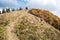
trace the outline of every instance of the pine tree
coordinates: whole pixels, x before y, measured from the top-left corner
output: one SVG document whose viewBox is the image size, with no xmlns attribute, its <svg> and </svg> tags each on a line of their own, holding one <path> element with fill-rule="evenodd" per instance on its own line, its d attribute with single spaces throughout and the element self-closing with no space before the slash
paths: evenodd
<svg viewBox="0 0 60 40">
<path fill-rule="evenodd" d="M 2 13 L 6 13 L 5 8 L 4 10 L 3 8 Z"/>
<path fill-rule="evenodd" d="M 1 10 L 0 13 L 1 15 Z"/>
<path fill-rule="evenodd" d="M 12 10 L 13 11 L 15 11 L 14 7 Z"/>
<path fill-rule="evenodd" d="M 22 8 L 18 9 L 21 10 L 22 10 Z"/>
<path fill-rule="evenodd" d="M 20 9 L 17 8 L 16 10 L 18 11 Z"/>
<path fill-rule="evenodd" d="M 10 8 L 6 8 L 6 12 L 10 12 Z"/>
<path fill-rule="evenodd" d="M 27 10 L 28 10 L 28 7 L 24 8 Z"/>
</svg>

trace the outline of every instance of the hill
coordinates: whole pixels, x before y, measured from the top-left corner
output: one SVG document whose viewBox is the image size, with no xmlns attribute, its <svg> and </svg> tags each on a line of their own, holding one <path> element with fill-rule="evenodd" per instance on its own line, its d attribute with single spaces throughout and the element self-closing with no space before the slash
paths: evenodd
<svg viewBox="0 0 60 40">
<path fill-rule="evenodd" d="M 54 27 L 47 23 L 43 20 L 40 20 L 42 19 L 27 12 L 30 10 L 22 10 L 20 11 L 16 11 L 8 13 L 2 14 L 0 14 L 0 40 L 60 40 L 60 33 L 58 29 L 57 31 Z"/>
<path fill-rule="evenodd" d="M 32 9 L 28 12 L 38 17 L 43 18 L 43 20 L 44 20 L 48 23 L 53 26 L 57 29 L 60 30 L 60 18 L 59 18 L 55 15 L 49 11 L 45 10 L 36 9 Z"/>
</svg>

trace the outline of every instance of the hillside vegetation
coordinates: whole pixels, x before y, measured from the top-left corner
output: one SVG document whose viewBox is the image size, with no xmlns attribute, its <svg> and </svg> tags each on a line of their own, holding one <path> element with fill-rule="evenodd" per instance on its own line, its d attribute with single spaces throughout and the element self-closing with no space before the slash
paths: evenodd
<svg viewBox="0 0 60 40">
<path fill-rule="evenodd" d="M 55 27 L 56 29 L 60 30 L 60 18 L 59 18 L 52 13 L 46 10 L 35 9 L 31 9 L 30 11 L 29 9 L 29 13 L 30 13 L 36 16 L 41 18 L 51 25 Z"/>
<path fill-rule="evenodd" d="M 16 11 L 2 14 L 0 14 L 0 40 L 60 40 L 60 31 L 55 29 L 54 27 L 49 24 L 44 21 L 46 20 L 42 20 L 42 18 L 36 16 L 29 13 L 29 10 L 22 10 L 20 11 Z"/>
</svg>

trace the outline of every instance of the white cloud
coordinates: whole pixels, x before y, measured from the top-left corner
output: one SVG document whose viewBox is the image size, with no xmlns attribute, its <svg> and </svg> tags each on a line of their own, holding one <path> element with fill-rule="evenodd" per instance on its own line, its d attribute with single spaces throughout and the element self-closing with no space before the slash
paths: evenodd
<svg viewBox="0 0 60 40">
<path fill-rule="evenodd" d="M 51 11 L 56 15 L 60 17 L 60 11 L 59 13 L 60 9 L 60 0 L 29 0 L 27 4 L 30 8 L 39 8 L 46 9 Z"/>
<path fill-rule="evenodd" d="M 55 1 L 57 2 L 56 5 L 57 10 L 59 10 L 60 12 L 60 0 Z"/>
<path fill-rule="evenodd" d="M 58 11 L 51 11 L 52 13 L 60 18 L 60 12 Z"/>
<path fill-rule="evenodd" d="M 37 4 L 48 5 L 49 4 L 56 5 L 56 0 L 30 0 L 28 1 L 32 4 L 33 2 L 33 4 Z"/>
<path fill-rule="evenodd" d="M 29 0 L 27 4 L 29 6 L 27 7 L 34 8 L 39 8 L 52 10 L 56 10 L 56 6 L 55 8 L 56 4 L 56 0 Z"/>
</svg>

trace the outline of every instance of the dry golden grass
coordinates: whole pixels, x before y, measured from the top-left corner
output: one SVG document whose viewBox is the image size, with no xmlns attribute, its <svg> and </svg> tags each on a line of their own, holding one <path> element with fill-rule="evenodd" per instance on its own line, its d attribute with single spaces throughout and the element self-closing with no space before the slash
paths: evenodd
<svg viewBox="0 0 60 40">
<path fill-rule="evenodd" d="M 6 13 L 6 14 L 2 14 L 0 15 L 0 29 L 1 29 L 1 26 L 3 30 L 5 28 L 6 28 L 5 31 L 0 30 L 0 31 L 2 31 L 2 34 L 0 34 L 1 36 L 0 38 L 3 36 L 3 38 L 5 37 L 6 39 L 1 39 L 1 40 L 60 40 L 60 32 L 50 25 L 43 20 L 41 21 L 41 18 L 37 17 L 33 15 L 28 13 L 28 10 L 14 11 L 14 12 Z M 5 35 L 2 35 L 4 33 Z M 2 27 L 3 26 L 3 27 Z M 5 33 L 4 32 L 5 32 Z"/>
<path fill-rule="evenodd" d="M 30 12 L 28 13 L 30 13 L 38 17 L 42 18 L 48 23 L 53 26 L 57 29 L 60 30 L 60 18 L 59 18 L 52 13 L 46 10 L 33 9 L 32 9 L 28 11 Z"/>
</svg>

